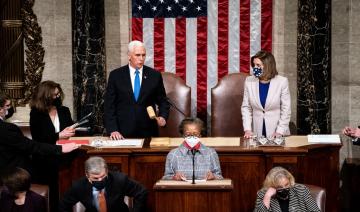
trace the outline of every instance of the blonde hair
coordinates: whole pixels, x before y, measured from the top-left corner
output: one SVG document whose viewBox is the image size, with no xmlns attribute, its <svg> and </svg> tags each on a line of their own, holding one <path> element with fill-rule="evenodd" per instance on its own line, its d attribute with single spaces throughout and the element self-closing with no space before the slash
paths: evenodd
<svg viewBox="0 0 360 212">
<path fill-rule="evenodd" d="M 268 173 L 265 179 L 263 184 L 263 188 L 268 189 L 266 188 L 273 187 L 279 187 L 279 183 L 282 178 L 286 178 L 288 179 L 290 183 L 290 187 L 293 187 L 295 184 L 295 180 L 292 174 L 284 168 L 282 167 L 273 167 Z"/>
</svg>

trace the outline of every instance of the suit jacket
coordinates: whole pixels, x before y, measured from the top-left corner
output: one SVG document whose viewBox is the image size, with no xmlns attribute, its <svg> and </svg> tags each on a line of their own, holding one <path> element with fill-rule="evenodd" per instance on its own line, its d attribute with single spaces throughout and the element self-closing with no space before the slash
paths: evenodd
<svg viewBox="0 0 360 212">
<path fill-rule="evenodd" d="M 290 188 L 289 197 L 289 211 L 315 212 L 320 212 L 320 210 L 315 201 L 311 195 L 309 190 L 305 185 L 299 184 L 295 184 L 295 186 Z M 270 201 L 270 207 L 268 210 L 266 207 L 263 203 L 264 196 L 266 192 L 266 190 L 265 189 L 261 189 L 257 194 L 256 205 L 254 211 L 257 212 L 268 211 L 277 212 L 281 212 L 280 204 L 276 198 L 277 197 L 272 197 Z"/>
<path fill-rule="evenodd" d="M 141 212 L 146 211 L 147 190 L 143 186 L 129 178 L 125 175 L 119 172 L 108 172 L 108 182 L 105 188 L 105 196 L 108 212 L 130 211 L 124 201 L 125 196 L 133 197 L 133 212 Z M 61 212 L 65 211 L 72 212 L 72 208 L 77 202 L 81 202 L 85 207 L 87 212 L 97 212 L 97 210 L 93 203 L 92 185 L 85 176 L 79 180 L 75 182 L 71 188 L 67 191 L 66 191 L 60 204 L 59 211 Z"/>
<path fill-rule="evenodd" d="M 0 170 L 4 170 L 15 167 L 20 167 L 28 169 L 28 163 L 30 154 L 55 155 L 61 155 L 62 149 L 60 146 L 55 145 L 51 145 L 33 141 L 24 136 L 19 127 L 11 123 L 4 122 L 1 118 L 0 120 Z"/>
<path fill-rule="evenodd" d="M 30 114 L 30 127 L 32 138 L 35 140 L 51 144 L 55 144 L 56 142 L 59 138 L 59 133 L 55 133 L 55 128 L 48 113 L 42 112 L 37 109 L 33 108 L 32 107 Z M 60 125 L 60 131 L 73 124 L 73 122 L 69 108 L 64 106 L 61 106 L 57 108 L 57 109 Z"/>
<path fill-rule="evenodd" d="M 26 195 L 25 202 L 23 206 L 23 212 L 45 212 L 47 211 L 46 206 L 46 198 L 30 190 L 26 192 Z M 16 207 L 13 197 L 7 192 L 5 191 L 1 193 L 0 202 L 0 212 L 11 212 L 13 207 Z"/>
<path fill-rule="evenodd" d="M 158 136 L 158 127 L 156 121 L 149 118 L 146 108 L 151 105 L 156 110 L 155 104 L 158 106 L 159 113 L 158 115 L 166 119 L 168 118 L 169 110 L 169 104 L 166 99 L 166 95 L 162 77 L 160 73 L 149 67 L 143 65 L 143 71 L 140 92 L 137 102 L 134 98 L 130 75 L 129 64 L 118 69 L 112 71 L 109 76 L 107 88 L 105 96 L 105 125 L 107 133 L 111 133 L 118 130 L 124 137 L 145 137 Z"/>
<path fill-rule="evenodd" d="M 259 92 L 259 79 L 254 76 L 250 76 L 246 78 L 245 83 L 243 100 L 242 107 L 242 114 L 244 131 L 248 130 L 253 131 L 255 135 L 262 135 L 263 119 L 265 119 L 266 131 L 266 136 L 271 136 L 275 132 L 285 135 L 290 135 L 289 125 L 291 113 L 291 101 L 287 78 L 277 75 L 270 81 L 270 83 L 267 97 L 266 99 L 265 108 L 263 108 L 260 101 Z"/>
</svg>

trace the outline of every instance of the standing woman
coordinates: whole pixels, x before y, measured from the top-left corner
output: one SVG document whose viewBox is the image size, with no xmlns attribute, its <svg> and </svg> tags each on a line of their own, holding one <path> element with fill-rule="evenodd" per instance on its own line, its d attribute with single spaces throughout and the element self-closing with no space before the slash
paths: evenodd
<svg viewBox="0 0 360 212">
<path fill-rule="evenodd" d="M 245 132 L 244 137 L 248 138 L 253 135 L 271 137 L 290 134 L 289 128 L 289 124 L 291 112 L 291 100 L 288 85 L 288 78 L 278 75 L 274 56 L 269 52 L 262 50 L 254 55 L 251 59 L 251 65 L 253 68 L 253 75 L 246 78 L 244 90 L 244 94 L 242 106 L 243 127 Z"/>
<path fill-rule="evenodd" d="M 67 139 L 75 134 L 75 130 L 70 127 L 73 123 L 69 108 L 61 105 L 64 97 L 64 94 L 59 84 L 52 81 L 44 81 L 39 84 L 32 97 L 30 104 L 31 109 L 30 116 L 30 127 L 32 138 L 37 141 L 41 141 L 50 144 L 55 144 L 58 139 Z M 35 182 L 49 185 L 51 191 L 50 194 L 50 206 L 54 211 L 57 210 L 58 194 L 58 163 L 59 158 L 55 156 L 47 156 L 33 155 L 33 178 Z"/>
</svg>

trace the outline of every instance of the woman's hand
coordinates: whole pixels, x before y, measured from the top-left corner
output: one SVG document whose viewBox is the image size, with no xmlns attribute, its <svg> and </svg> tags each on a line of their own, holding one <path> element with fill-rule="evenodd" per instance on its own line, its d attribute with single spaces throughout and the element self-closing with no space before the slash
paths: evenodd
<svg viewBox="0 0 360 212">
<path fill-rule="evenodd" d="M 263 202 L 265 206 L 269 209 L 270 207 L 270 203 L 271 197 L 275 195 L 276 193 L 276 189 L 272 187 L 269 187 L 264 196 Z"/>
<path fill-rule="evenodd" d="M 176 174 L 171 178 L 174 180 L 179 180 L 177 181 L 186 180 L 186 178 L 184 174 L 180 172 L 176 172 Z"/>
<path fill-rule="evenodd" d="M 215 179 L 215 175 L 210 171 L 209 170 L 206 174 L 205 179 L 208 180 L 214 180 Z"/>
<path fill-rule="evenodd" d="M 244 138 L 247 139 L 248 139 L 253 135 L 252 131 L 248 130 L 246 130 L 244 134 Z"/>
<path fill-rule="evenodd" d="M 68 127 L 66 128 L 62 131 L 59 133 L 59 139 L 67 139 L 75 135 L 75 129 L 71 127 Z"/>
</svg>

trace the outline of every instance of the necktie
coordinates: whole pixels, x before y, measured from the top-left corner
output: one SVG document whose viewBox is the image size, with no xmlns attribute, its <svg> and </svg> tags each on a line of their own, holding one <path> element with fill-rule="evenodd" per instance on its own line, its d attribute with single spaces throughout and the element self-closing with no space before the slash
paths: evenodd
<svg viewBox="0 0 360 212">
<path fill-rule="evenodd" d="M 103 189 L 101 192 L 100 190 L 98 196 L 99 212 L 107 212 L 106 200 L 105 197 Z"/>
<path fill-rule="evenodd" d="M 134 85 L 134 96 L 136 101 L 137 101 L 139 96 L 140 90 L 140 79 L 139 72 L 136 68 L 135 74 Z"/>
</svg>

